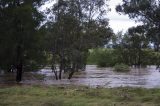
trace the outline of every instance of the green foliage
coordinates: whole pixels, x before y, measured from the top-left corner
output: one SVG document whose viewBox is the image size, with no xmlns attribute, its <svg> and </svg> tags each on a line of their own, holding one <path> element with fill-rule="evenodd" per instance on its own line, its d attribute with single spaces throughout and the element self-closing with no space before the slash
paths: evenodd
<svg viewBox="0 0 160 106">
<path fill-rule="evenodd" d="M 91 49 L 87 60 L 88 61 L 87 64 L 92 64 L 96 65 L 95 64 L 99 66 L 100 67 L 112 67 L 116 65 L 117 64 L 118 64 L 122 63 L 130 66 L 135 65 L 136 55 L 134 50 L 128 49 L 130 50 L 126 49 L 119 48 L 115 49 L 110 49 L 100 48 L 98 49 Z M 153 51 L 155 50 L 149 49 L 142 49 L 141 52 L 141 66 L 154 65 L 160 64 L 160 53 L 158 52 Z"/>
<path fill-rule="evenodd" d="M 154 45 L 154 49 L 157 51 L 159 51 L 160 49 L 160 37 L 159 32 L 160 34 L 159 29 L 160 27 L 158 23 L 160 22 L 160 10 L 159 12 L 160 8 L 160 1 L 158 0 L 128 0 L 130 1 L 123 0 L 123 3 L 122 4 L 117 6 L 116 10 L 121 13 L 127 14 L 130 18 L 143 23 L 142 24 L 142 25 L 145 31 L 146 36 L 147 36 Z"/>
<path fill-rule="evenodd" d="M 108 8 L 106 5 L 105 0 L 96 0 L 92 1 L 86 0 L 78 0 L 80 1 L 72 0 L 69 1 L 65 0 L 58 0 L 49 11 L 51 13 L 50 17 L 54 19 L 46 23 L 47 34 L 46 35 L 48 51 L 52 56 L 51 62 L 52 66 L 55 66 L 55 63 L 59 64 L 60 73 L 59 74 L 59 78 L 60 80 L 62 70 L 68 69 L 72 70 L 67 72 L 72 73 L 68 76 L 75 72 L 73 71 L 84 70 L 85 68 L 86 62 L 88 54 L 88 50 L 97 47 L 101 47 L 105 45 L 109 40 L 111 35 L 112 35 L 112 31 L 109 27 L 108 21 L 106 18 L 106 12 L 108 12 Z M 93 7 L 91 8 L 93 9 L 89 8 L 88 7 Z"/>
<path fill-rule="evenodd" d="M 46 64 L 52 66 L 52 69 L 55 69 L 55 65 L 58 64 L 60 71 L 59 75 L 59 79 L 61 79 L 61 72 L 72 68 L 72 72 L 81 69 L 85 70 L 86 61 L 89 49 L 97 47 L 101 47 L 105 45 L 109 41 L 110 37 L 113 33 L 112 29 L 109 26 L 108 20 L 106 17 L 108 11 L 108 7 L 106 4 L 106 0 L 96 0 L 92 1 L 88 0 L 69 0 L 57 0 L 49 10 L 45 13 L 47 14 L 43 14 L 38 10 L 47 0 L 0 0 L 0 35 L 0 46 L 1 50 L 0 55 L 0 68 L 4 70 L 10 70 L 13 65 L 15 69 L 17 69 L 18 76 L 22 76 L 22 69 L 26 71 L 30 71 L 37 70 L 44 67 Z M 17 79 L 21 80 L 21 77 L 17 77 Z M 50 18 L 44 19 L 45 16 Z M 43 25 L 45 22 L 46 20 L 46 25 Z"/>
<path fill-rule="evenodd" d="M 128 65 L 122 63 L 120 64 L 116 64 L 114 67 L 114 71 L 121 72 L 125 72 L 130 71 L 130 69 Z"/>
<path fill-rule="evenodd" d="M 111 67 L 115 65 L 118 61 L 117 56 L 114 49 L 106 49 L 100 48 L 98 49 L 94 49 L 90 50 L 90 53 L 88 57 L 88 64 L 97 64 L 99 68 L 100 67 Z"/>
<path fill-rule="evenodd" d="M 42 28 L 39 28 L 41 23 L 43 20 L 43 15 L 38 11 L 37 6 L 41 6 L 42 0 L 36 0 L 38 1 L 32 0 L 20 0 L 22 1 L 16 0 L 1 0 L 0 3 L 0 21 L 1 19 L 0 26 L 0 34 L 1 32 L 0 41 L 0 46 L 1 50 L 0 55 L 0 68 L 7 70 L 13 65 L 16 67 L 21 64 L 24 68 L 28 67 L 27 69 L 31 70 L 37 68 L 42 65 L 45 61 L 45 55 L 43 47 L 43 43 L 42 38 L 43 40 Z"/>
</svg>

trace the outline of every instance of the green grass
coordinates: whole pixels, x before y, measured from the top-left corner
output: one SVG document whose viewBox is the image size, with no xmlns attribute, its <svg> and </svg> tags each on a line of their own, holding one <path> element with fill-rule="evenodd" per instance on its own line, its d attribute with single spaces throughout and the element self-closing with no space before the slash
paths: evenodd
<svg viewBox="0 0 160 106">
<path fill-rule="evenodd" d="M 79 87 L 71 86 L 65 87 L 61 86 L 57 87 L 49 86 L 13 86 L 15 87 L 4 88 L 0 88 L 0 106 L 160 106 L 160 89 L 153 89 L 133 88 L 115 88 L 111 89 L 99 88 L 95 89 L 84 87 Z"/>
</svg>

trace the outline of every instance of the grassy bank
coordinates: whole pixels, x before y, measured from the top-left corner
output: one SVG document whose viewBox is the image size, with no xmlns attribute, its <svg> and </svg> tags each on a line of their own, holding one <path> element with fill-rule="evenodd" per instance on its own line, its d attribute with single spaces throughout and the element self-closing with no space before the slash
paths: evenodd
<svg viewBox="0 0 160 106">
<path fill-rule="evenodd" d="M 160 104 L 160 89 L 152 89 L 132 88 L 122 88 L 106 89 L 102 88 L 96 89 L 90 89 L 86 87 L 53 87 L 49 86 L 45 87 L 39 86 L 25 86 L 21 87 L 15 86 L 16 87 L 4 88 L 0 88 L 0 106 L 159 106 Z"/>
</svg>

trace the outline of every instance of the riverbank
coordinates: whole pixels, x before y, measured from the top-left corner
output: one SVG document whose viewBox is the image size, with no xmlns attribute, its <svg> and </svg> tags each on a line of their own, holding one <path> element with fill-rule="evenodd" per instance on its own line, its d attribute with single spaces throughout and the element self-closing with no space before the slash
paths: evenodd
<svg viewBox="0 0 160 106">
<path fill-rule="evenodd" d="M 160 89 L 154 89 L 134 88 L 106 88 L 92 88 L 76 86 L 48 86 L 44 86 L 36 85 L 38 86 L 33 85 L 35 86 L 20 86 L 6 87 L 0 88 L 0 106 L 159 106 L 160 104 L 159 99 L 160 101 Z"/>
</svg>

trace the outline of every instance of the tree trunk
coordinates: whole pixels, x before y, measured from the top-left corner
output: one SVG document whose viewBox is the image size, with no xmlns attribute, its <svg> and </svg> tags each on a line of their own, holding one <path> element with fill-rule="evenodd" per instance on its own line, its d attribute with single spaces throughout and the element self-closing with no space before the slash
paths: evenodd
<svg viewBox="0 0 160 106">
<path fill-rule="evenodd" d="M 16 80 L 18 82 L 22 81 L 22 74 L 23 66 L 21 61 L 20 64 L 17 65 L 17 69 Z"/>
<path fill-rule="evenodd" d="M 138 60 L 137 67 L 140 68 L 141 64 L 141 48 L 138 53 Z"/>
<path fill-rule="evenodd" d="M 61 62 L 59 70 L 59 77 L 60 81 L 62 78 L 62 74 L 63 66 L 63 62 Z"/>
<path fill-rule="evenodd" d="M 54 65 L 53 64 L 51 70 L 52 68 L 52 72 L 54 72 L 56 80 L 58 80 L 58 75 L 56 70 L 56 66 Z"/>
<path fill-rule="evenodd" d="M 61 56 L 60 54 L 60 60 L 61 58 L 60 62 L 59 75 L 59 80 L 63 79 L 62 78 L 62 72 L 64 69 L 65 62 L 64 59 L 64 55 L 63 52 Z"/>
<path fill-rule="evenodd" d="M 52 67 L 51 65 L 52 72 L 54 72 L 56 80 L 58 80 L 58 76 L 56 68 L 56 64 L 55 59 L 56 61 L 55 56 L 56 58 L 55 53 L 55 49 L 53 49 L 52 54 L 53 58 L 52 56 Z M 56 46 L 55 47 L 56 49 Z"/>
<path fill-rule="evenodd" d="M 75 71 L 76 65 L 74 63 L 73 66 L 71 70 L 71 73 L 69 73 L 68 79 L 71 79 Z"/>
<path fill-rule="evenodd" d="M 17 71 L 16 76 L 16 81 L 19 82 L 22 80 L 22 76 L 23 64 L 22 59 L 23 61 L 22 56 L 22 48 L 19 44 L 17 47 L 17 63 L 16 67 Z"/>
<path fill-rule="evenodd" d="M 59 76 L 60 81 L 61 79 L 62 73 L 62 69 L 60 65 Z"/>
<path fill-rule="evenodd" d="M 74 69 L 72 69 L 71 73 L 69 75 L 68 79 L 71 79 L 74 73 Z"/>
<path fill-rule="evenodd" d="M 54 72 L 56 80 L 58 80 L 57 70 L 56 72 L 54 69 Z"/>
<path fill-rule="evenodd" d="M 159 52 L 159 48 L 160 44 L 159 43 L 155 43 L 154 46 L 154 50 L 157 52 Z"/>
</svg>

